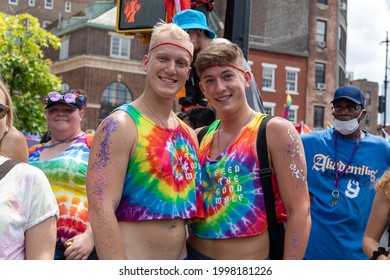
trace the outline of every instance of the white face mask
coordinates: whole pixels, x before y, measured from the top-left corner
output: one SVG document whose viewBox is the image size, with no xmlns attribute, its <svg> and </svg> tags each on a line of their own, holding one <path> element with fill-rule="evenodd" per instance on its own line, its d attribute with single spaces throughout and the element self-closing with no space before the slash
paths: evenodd
<svg viewBox="0 0 390 280">
<path fill-rule="evenodd" d="M 349 135 L 356 131 L 359 127 L 360 123 L 358 121 L 363 111 L 362 111 L 357 118 L 351 120 L 345 121 L 334 119 L 334 124 L 335 130 L 344 135 Z"/>
</svg>

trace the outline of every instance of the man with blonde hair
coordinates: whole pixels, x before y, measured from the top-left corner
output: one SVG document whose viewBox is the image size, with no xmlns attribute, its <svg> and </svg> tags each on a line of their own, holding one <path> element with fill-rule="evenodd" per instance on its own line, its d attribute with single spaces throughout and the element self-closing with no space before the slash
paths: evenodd
<svg viewBox="0 0 390 280">
<path fill-rule="evenodd" d="M 123 105 L 117 109 L 100 124 L 93 139 L 87 176 L 87 188 L 89 204 L 89 213 L 99 259 L 183 259 L 187 258 L 185 221 L 192 218 L 203 217 L 203 205 L 198 203 L 200 196 L 200 175 L 197 154 L 197 143 L 195 133 L 177 117 L 172 108 L 176 94 L 184 85 L 189 76 L 193 50 L 188 34 L 174 24 L 160 23 L 154 27 L 148 54 L 143 57 L 142 68 L 146 73 L 145 89 L 140 97 L 132 103 Z"/>
</svg>

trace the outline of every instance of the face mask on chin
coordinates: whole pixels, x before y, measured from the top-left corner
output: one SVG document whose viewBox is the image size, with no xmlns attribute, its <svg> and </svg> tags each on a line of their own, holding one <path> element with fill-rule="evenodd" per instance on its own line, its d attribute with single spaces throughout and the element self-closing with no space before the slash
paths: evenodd
<svg viewBox="0 0 390 280">
<path fill-rule="evenodd" d="M 358 121 L 363 111 L 362 111 L 357 118 L 350 120 L 346 121 L 342 121 L 335 118 L 333 123 L 335 128 L 335 130 L 344 135 L 349 135 L 356 131 L 359 127 L 360 123 Z"/>
</svg>

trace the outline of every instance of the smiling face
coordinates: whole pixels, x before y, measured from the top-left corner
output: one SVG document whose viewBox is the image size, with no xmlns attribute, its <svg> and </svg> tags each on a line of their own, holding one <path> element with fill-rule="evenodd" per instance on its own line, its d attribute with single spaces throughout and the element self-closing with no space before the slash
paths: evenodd
<svg viewBox="0 0 390 280">
<path fill-rule="evenodd" d="M 211 106 L 219 112 L 229 111 L 233 108 L 238 108 L 242 106 L 242 103 L 246 103 L 245 94 L 245 90 L 249 85 L 250 77 L 249 73 L 245 71 L 243 72 L 231 66 L 213 66 L 204 70 L 201 79 L 200 87 Z"/>
<path fill-rule="evenodd" d="M 46 110 L 46 116 L 49 129 L 52 134 L 52 138 L 55 140 L 61 140 L 66 139 L 75 135 L 79 130 L 80 132 L 80 127 L 83 115 L 83 111 L 71 107 L 65 104 L 61 103 L 56 103 L 58 104 L 54 104 L 47 109 Z"/>
<path fill-rule="evenodd" d="M 155 47 L 144 58 L 142 63 L 143 67 L 147 74 L 146 80 L 147 82 L 147 88 L 153 91 L 154 93 L 163 97 L 174 98 L 176 94 L 184 85 L 189 76 L 190 70 L 192 44 L 188 41 L 178 39 L 168 34 L 162 36 L 155 41 Z"/>
</svg>

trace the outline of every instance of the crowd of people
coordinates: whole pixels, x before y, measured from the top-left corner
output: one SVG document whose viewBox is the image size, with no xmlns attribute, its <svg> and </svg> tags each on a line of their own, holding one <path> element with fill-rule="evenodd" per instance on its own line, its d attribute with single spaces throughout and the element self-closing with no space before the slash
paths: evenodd
<svg viewBox="0 0 390 280">
<path fill-rule="evenodd" d="M 279 117 L 268 118 L 261 108 L 255 109 L 248 100 L 248 88 L 256 84 L 240 47 L 229 41 L 215 39 L 200 11 L 186 10 L 175 15 L 172 23 L 159 22 L 153 29 L 149 49 L 141 63 L 146 76 L 143 94 L 131 103 L 120 106 L 104 119 L 93 134 L 85 132 L 80 128 L 88 98 L 83 90 L 54 91 L 47 94 L 45 108 L 49 137 L 28 150 L 25 140 L 13 125 L 13 107 L 6 86 L 0 82 L 0 209 L 11 214 L 0 216 L 0 259 L 53 259 L 57 260 L 142 259 L 204 260 L 213 259 L 271 259 L 273 247 L 262 176 L 268 176 L 274 194 L 273 203 L 278 223 L 285 225 L 282 259 L 303 260 L 389 259 L 390 237 L 384 235 L 390 227 L 390 143 L 359 128 L 366 114 L 364 95 L 358 87 L 342 86 L 335 91 L 331 106 L 334 119 L 333 128 L 300 136 L 291 122 Z M 178 114 L 172 111 L 176 96 L 192 75 L 197 75 L 199 89 L 207 107 Z M 267 150 L 257 148 L 258 137 L 267 144 Z M 260 165 L 264 157 L 268 159 L 267 175 Z M 266 134 L 260 134 L 260 126 L 267 117 Z M 198 141 L 197 134 L 202 127 L 207 127 L 203 138 Z"/>
</svg>

